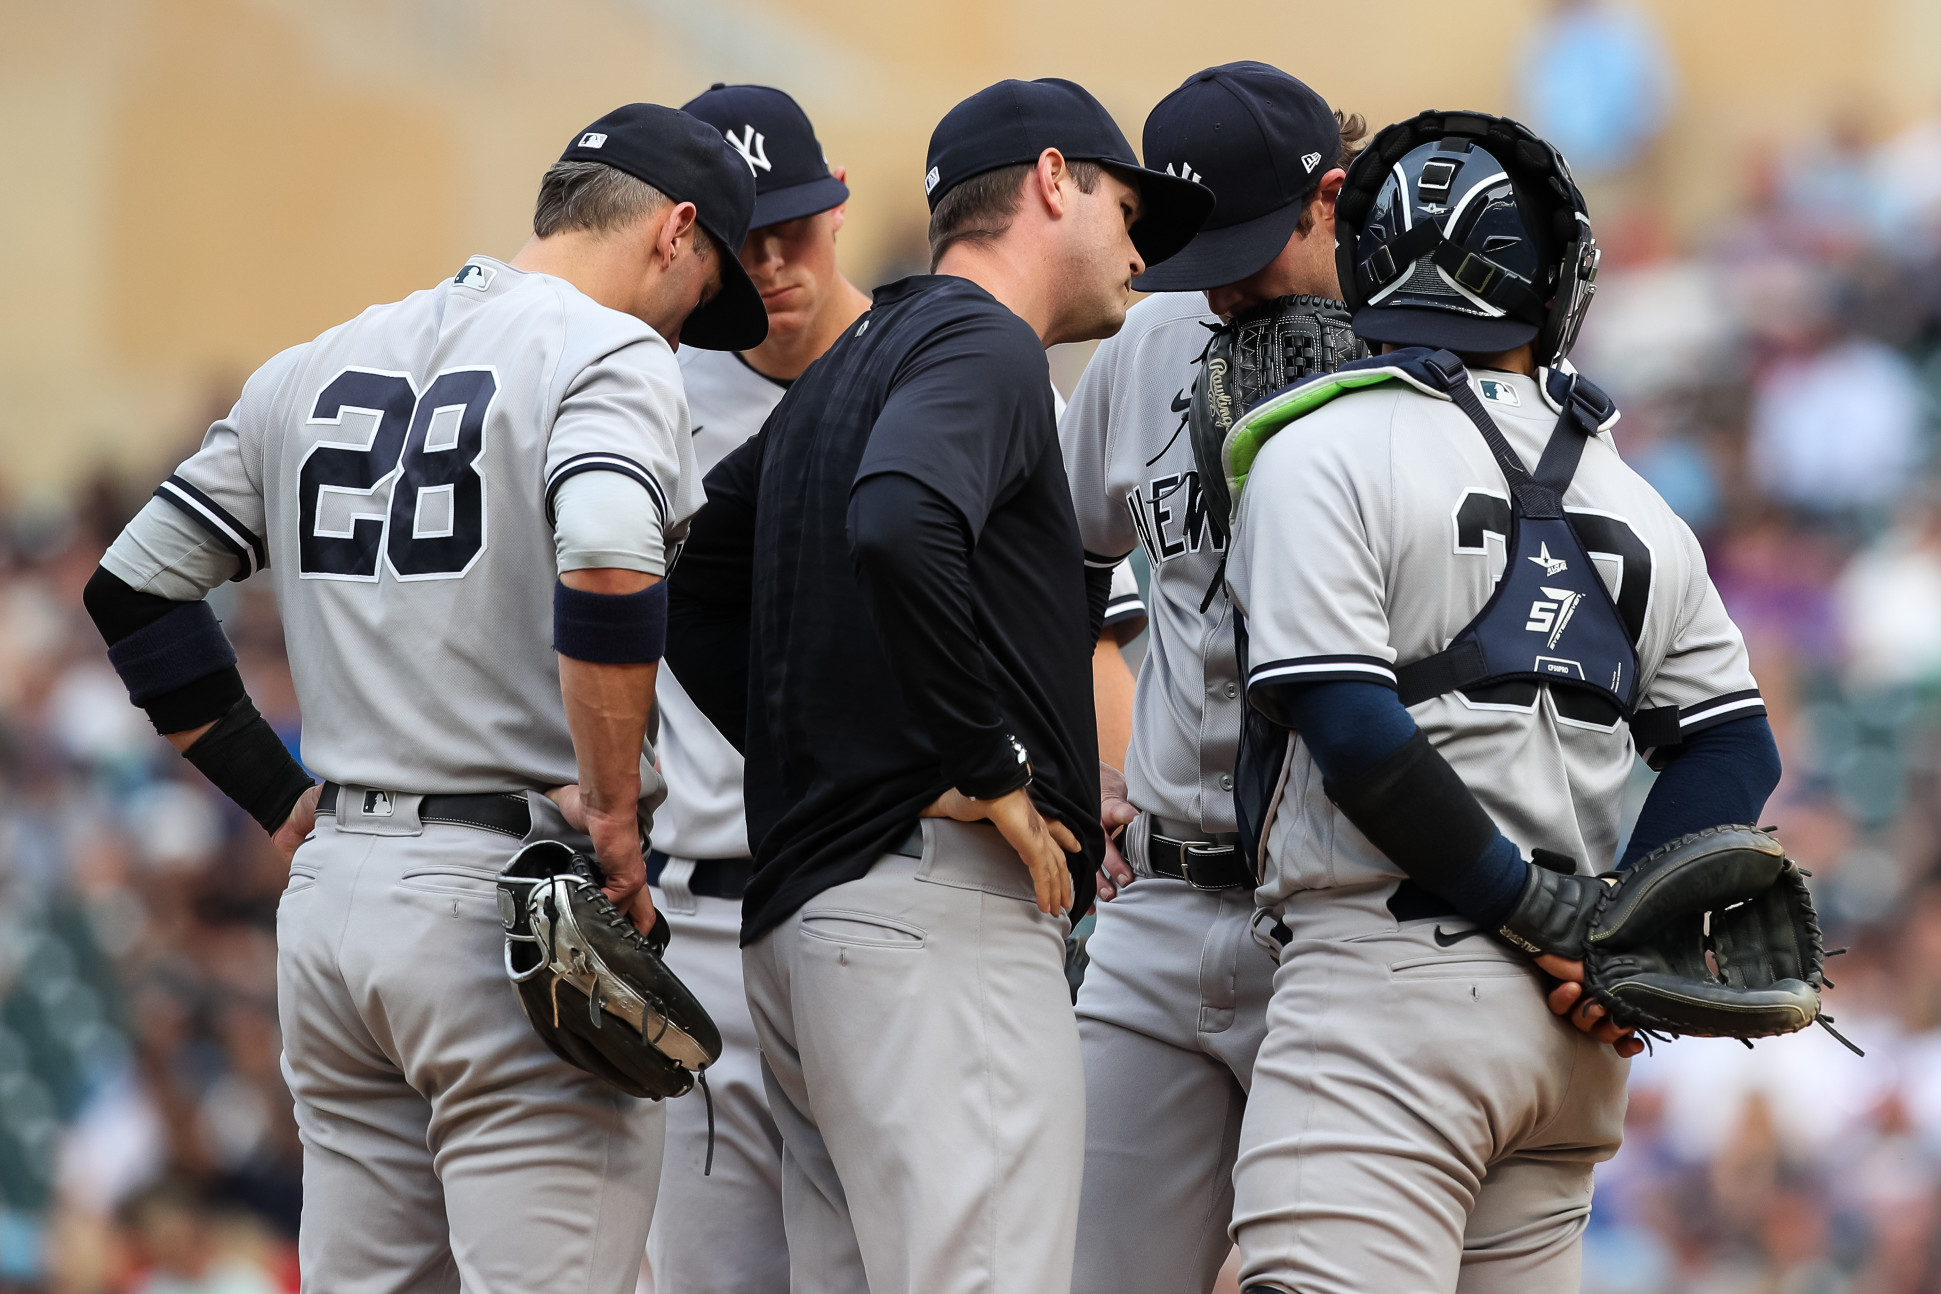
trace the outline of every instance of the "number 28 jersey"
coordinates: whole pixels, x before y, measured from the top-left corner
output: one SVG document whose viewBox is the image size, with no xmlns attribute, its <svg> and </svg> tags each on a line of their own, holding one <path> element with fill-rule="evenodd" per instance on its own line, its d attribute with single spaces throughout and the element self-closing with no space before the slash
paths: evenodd
<svg viewBox="0 0 1941 1294">
<path fill-rule="evenodd" d="M 270 568 L 303 718 L 302 759 L 313 772 L 334 781 L 424 793 L 468 793 L 552 786 L 576 779 L 552 642 L 552 589 L 557 575 L 551 501 L 563 482 L 582 471 L 618 471 L 640 482 L 664 534 L 667 553 L 702 499 L 680 372 L 671 347 L 642 321 L 596 303 L 562 280 L 476 256 L 450 281 L 363 314 L 270 360 L 250 378 L 237 405 L 158 492 L 108 565 L 139 588 L 150 564 L 229 571 L 193 553 L 170 554 L 171 536 L 194 532 L 210 551 L 233 557 L 234 579 Z M 144 525 L 163 503 L 174 511 Z"/>
</svg>

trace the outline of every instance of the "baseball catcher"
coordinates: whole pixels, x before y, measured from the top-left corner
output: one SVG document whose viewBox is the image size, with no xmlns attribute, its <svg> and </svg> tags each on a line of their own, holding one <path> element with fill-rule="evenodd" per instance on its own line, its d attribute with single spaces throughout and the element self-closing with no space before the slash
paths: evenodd
<svg viewBox="0 0 1941 1294">
<path fill-rule="evenodd" d="M 505 963 L 529 1020 L 544 1042 L 560 1058 L 631 1096 L 658 1099 L 684 1095 L 721 1052 L 720 1035 L 704 1009 L 661 959 L 670 937 L 666 918 L 659 915 L 650 934 L 642 936 L 602 891 L 604 878 L 595 859 L 557 841 L 540 841 L 521 849 L 499 877 L 498 904 L 506 934 Z"/>
</svg>

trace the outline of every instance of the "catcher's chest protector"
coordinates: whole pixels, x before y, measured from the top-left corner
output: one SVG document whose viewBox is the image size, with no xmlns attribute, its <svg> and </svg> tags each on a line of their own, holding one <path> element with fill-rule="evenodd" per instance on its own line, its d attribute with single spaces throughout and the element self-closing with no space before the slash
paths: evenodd
<svg viewBox="0 0 1941 1294">
<path fill-rule="evenodd" d="M 1637 645 L 1562 503 L 1587 441 L 1615 412 L 1607 396 L 1575 375 L 1550 373 L 1553 397 L 1563 410 L 1534 474 L 1527 471 L 1472 389 L 1465 368 L 1453 353 L 1414 348 L 1369 360 L 1418 386 L 1447 396 L 1478 428 L 1509 485 L 1510 519 L 1504 571 L 1485 606 L 1440 653 L 1397 667 L 1398 693 L 1405 706 L 1457 689 L 1470 694 L 1509 682 L 1537 682 L 1578 694 L 1567 710 L 1575 717 L 1630 722 L 1636 745 L 1644 749 L 1677 742 L 1676 708 L 1635 709 L 1641 681 Z"/>
</svg>

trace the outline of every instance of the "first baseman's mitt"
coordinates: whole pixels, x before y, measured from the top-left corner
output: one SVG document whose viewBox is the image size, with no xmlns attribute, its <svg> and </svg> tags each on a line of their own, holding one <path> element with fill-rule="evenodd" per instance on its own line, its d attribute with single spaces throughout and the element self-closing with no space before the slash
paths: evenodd
<svg viewBox="0 0 1941 1294">
<path fill-rule="evenodd" d="M 652 935 L 643 937 L 601 890 L 602 875 L 595 860 L 558 841 L 539 841 L 520 850 L 499 877 L 499 910 L 506 931 L 505 964 L 530 1022 L 558 1057 L 632 1096 L 658 1099 L 683 1095 L 722 1051 L 719 1031 L 702 1006 L 660 958 L 670 937 L 666 918 L 659 914 Z"/>
<path fill-rule="evenodd" d="M 1522 897 L 1498 934 L 1528 951 L 1583 960 L 1587 994 L 1603 1006 L 1614 1023 L 1658 1036 L 1766 1037 L 1794 1032 L 1817 1022 L 1847 1045 L 1821 1010 L 1825 950 L 1805 874 L 1769 833 L 1750 826 L 1723 825 L 1690 834 L 1657 848 L 1627 869 L 1592 878 L 1560 873 L 1553 868 L 1533 866 Z"/>
</svg>

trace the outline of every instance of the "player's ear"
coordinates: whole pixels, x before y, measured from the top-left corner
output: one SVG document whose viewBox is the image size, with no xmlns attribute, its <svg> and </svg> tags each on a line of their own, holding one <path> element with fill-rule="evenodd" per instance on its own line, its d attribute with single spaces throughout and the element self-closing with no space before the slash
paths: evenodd
<svg viewBox="0 0 1941 1294">
<path fill-rule="evenodd" d="M 683 201 L 672 205 L 663 211 L 655 243 L 655 257 L 663 269 L 670 267 L 678 254 L 681 242 L 694 238 L 697 212 L 695 204 Z"/>
<path fill-rule="evenodd" d="M 1041 154 L 1034 169 L 1026 181 L 1027 195 L 1035 194 L 1044 205 L 1048 213 L 1055 218 L 1065 215 L 1071 198 L 1062 187 L 1064 181 L 1072 178 L 1069 166 L 1062 154 L 1056 148 L 1047 148 Z"/>
</svg>

